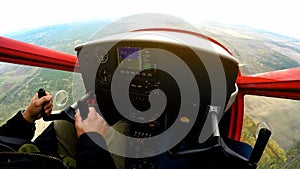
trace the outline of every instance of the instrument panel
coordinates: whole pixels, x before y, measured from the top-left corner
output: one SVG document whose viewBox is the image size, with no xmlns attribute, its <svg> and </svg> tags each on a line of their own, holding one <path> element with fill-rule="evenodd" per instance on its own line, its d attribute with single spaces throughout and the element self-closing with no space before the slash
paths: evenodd
<svg viewBox="0 0 300 169">
<path fill-rule="evenodd" d="M 112 125 L 121 119 L 127 119 L 130 123 L 130 136 L 137 138 L 145 138 L 154 136 L 162 133 L 173 125 L 176 120 L 180 119 L 182 123 L 189 123 L 195 120 L 197 124 L 191 131 L 191 133 L 200 131 L 206 119 L 206 114 L 200 108 L 198 115 L 184 116 L 178 118 L 182 107 L 189 106 L 211 105 L 212 89 L 210 75 L 204 62 L 213 63 L 216 55 L 223 66 L 226 80 L 225 89 L 228 95 L 226 99 L 228 99 L 233 91 L 235 91 L 235 83 L 238 71 L 238 63 L 221 52 L 217 53 L 213 48 L 211 51 L 199 47 L 195 47 L 182 43 L 177 43 L 155 39 L 137 39 L 107 38 L 80 45 L 76 49 L 85 87 L 87 91 L 95 91 L 96 101 L 101 112 L 108 124 Z M 198 91 L 193 90 L 188 88 L 189 84 L 189 72 L 196 83 Z M 151 109 L 164 100 L 158 100 L 165 96 L 165 107 L 161 107 L 162 112 L 155 111 Z M 196 102 L 190 98 L 195 92 L 199 95 L 200 99 Z M 133 145 L 142 146 L 139 142 L 134 142 L 139 139 L 133 139 Z M 189 94 L 182 94 L 182 90 L 187 91 Z M 120 110 L 119 104 L 125 104 Z M 182 83 L 187 83 L 187 85 L 182 85 Z"/>
<path fill-rule="evenodd" d="M 118 111 L 113 103 L 114 102 L 111 95 L 111 84 L 113 80 L 113 76 L 121 77 L 118 82 L 121 83 L 117 86 L 127 86 L 125 90 L 120 89 L 122 93 L 129 96 L 130 102 L 134 107 L 136 109 L 141 112 L 146 111 L 151 108 L 151 103 L 149 101 L 149 96 L 153 90 L 161 90 L 165 92 L 170 91 L 168 95 L 180 97 L 178 86 L 171 76 L 167 73 L 157 68 L 159 64 L 159 59 L 156 57 L 152 57 L 152 48 L 146 47 L 142 45 L 134 45 L 134 43 L 123 43 L 113 46 L 109 51 L 101 47 L 102 50 L 107 51 L 102 60 L 99 60 L 99 66 L 97 70 L 95 81 L 95 90 L 96 96 L 103 96 L 101 98 L 97 97 L 97 101 L 100 106 L 100 109 L 109 111 L 116 116 L 112 117 L 108 115 L 106 116 L 113 121 L 111 123 L 116 122 L 120 118 L 121 118 Z M 140 118 L 132 113 L 131 118 Z M 170 89 L 174 90 L 172 95 Z M 157 120 L 155 116 L 151 119 Z M 129 114 L 131 110 L 127 110 Z M 131 83 L 125 83 L 129 81 Z M 158 122 L 154 123 L 158 125 Z"/>
</svg>

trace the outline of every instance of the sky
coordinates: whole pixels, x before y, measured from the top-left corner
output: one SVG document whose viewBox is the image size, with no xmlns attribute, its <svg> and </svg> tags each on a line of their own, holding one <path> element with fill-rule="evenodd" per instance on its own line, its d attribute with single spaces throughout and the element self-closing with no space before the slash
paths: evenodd
<svg viewBox="0 0 300 169">
<path fill-rule="evenodd" d="M 113 20 L 136 14 L 147 13 L 158 13 L 171 15 L 185 20 L 189 22 L 196 23 L 203 21 L 209 21 L 247 26 L 267 30 L 273 32 L 300 39 L 300 22 L 298 22 L 299 10 L 298 2 L 295 0 L 278 1 L 274 0 L 251 0 L 247 1 L 239 0 L 208 0 L 204 1 L 198 0 L 183 0 L 179 1 L 155 0 L 130 0 L 126 1 L 122 0 L 96 0 L 82 0 L 80 1 L 72 0 L 6 0 L 1 2 L 0 11 L 0 35 L 7 33 L 25 29 L 63 23 L 78 21 L 88 19 L 93 19 L 104 18 Z"/>
</svg>

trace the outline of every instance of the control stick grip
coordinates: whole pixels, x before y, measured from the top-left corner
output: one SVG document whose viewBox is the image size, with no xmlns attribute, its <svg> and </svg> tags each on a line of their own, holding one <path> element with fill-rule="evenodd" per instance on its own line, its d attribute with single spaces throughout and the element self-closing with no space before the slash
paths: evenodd
<svg viewBox="0 0 300 169">
<path fill-rule="evenodd" d="M 271 135 L 271 131 L 270 130 L 266 128 L 261 128 L 257 140 L 252 151 L 251 155 L 249 159 L 249 162 L 257 164 L 260 159 L 264 151 L 269 139 Z"/>
<path fill-rule="evenodd" d="M 40 98 L 47 95 L 46 94 L 46 93 L 44 89 L 42 88 L 41 87 L 38 91 L 38 98 Z"/>
<path fill-rule="evenodd" d="M 41 87 L 38 91 L 38 98 L 40 98 L 47 95 L 46 94 L 46 93 L 44 89 L 42 88 Z M 45 116 L 44 108 L 42 108 L 41 112 L 43 119 Z"/>
</svg>

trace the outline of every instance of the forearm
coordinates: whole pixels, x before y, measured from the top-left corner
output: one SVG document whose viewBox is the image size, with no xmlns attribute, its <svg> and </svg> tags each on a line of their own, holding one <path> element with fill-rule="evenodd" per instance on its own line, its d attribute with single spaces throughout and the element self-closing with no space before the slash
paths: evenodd
<svg viewBox="0 0 300 169">
<path fill-rule="evenodd" d="M 35 123 L 30 123 L 24 119 L 23 115 L 22 114 L 23 111 L 19 111 L 16 115 L 9 120 L 8 119 L 7 123 L 0 127 L 0 135 L 5 136 L 21 138 L 25 139 L 30 140 L 33 138 L 35 130 Z"/>
<path fill-rule="evenodd" d="M 106 147 L 106 144 L 104 139 L 100 134 L 96 133 L 91 133 L 85 134 L 87 133 L 80 135 L 78 142 L 78 150 L 77 165 L 77 169 L 96 168 L 100 168 L 99 167 L 107 169 L 114 169 L 116 168 L 113 160 L 110 154 L 107 150 L 106 150 L 101 147 Z"/>
</svg>

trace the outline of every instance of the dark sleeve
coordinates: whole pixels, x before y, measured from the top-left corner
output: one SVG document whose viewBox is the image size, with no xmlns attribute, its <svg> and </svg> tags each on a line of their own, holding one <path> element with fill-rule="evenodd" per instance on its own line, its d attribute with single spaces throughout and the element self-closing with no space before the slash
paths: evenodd
<svg viewBox="0 0 300 169">
<path fill-rule="evenodd" d="M 95 168 L 112 169 L 116 169 L 114 162 L 109 152 L 101 147 L 107 148 L 104 138 L 99 134 L 97 133 L 85 133 L 80 136 L 78 142 L 78 150 L 77 165 L 77 169 L 91 169 Z"/>
<path fill-rule="evenodd" d="M 33 138 L 35 130 L 35 123 L 30 123 L 23 118 L 22 113 L 24 111 L 19 111 L 16 115 L 9 120 L 4 125 L 0 127 L 0 135 L 3 136 L 13 137 L 27 139 L 25 140 L 30 140 Z"/>
</svg>

